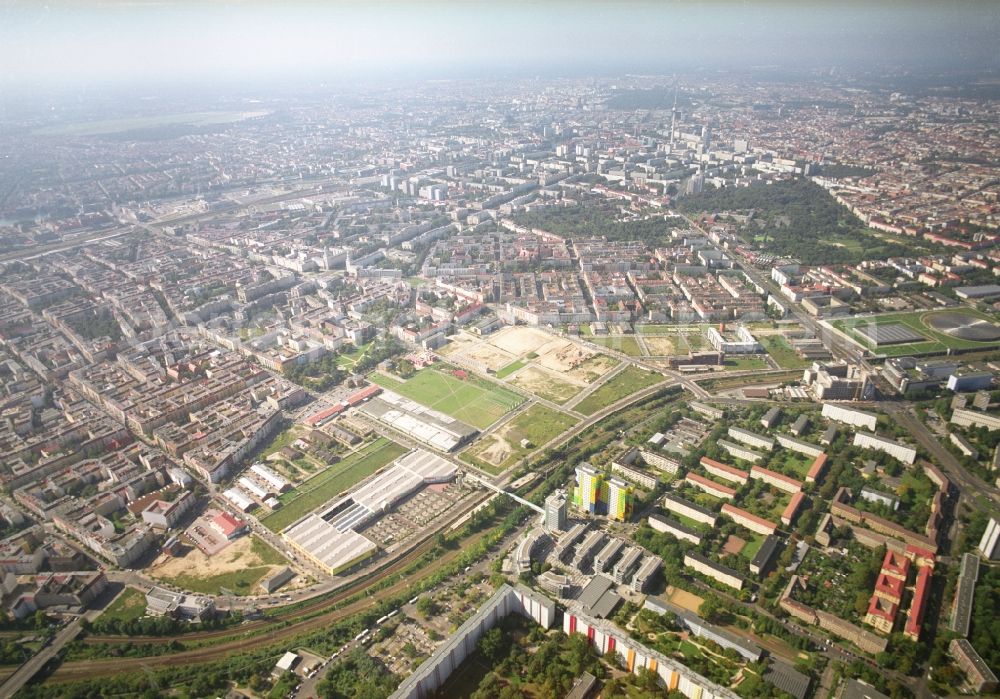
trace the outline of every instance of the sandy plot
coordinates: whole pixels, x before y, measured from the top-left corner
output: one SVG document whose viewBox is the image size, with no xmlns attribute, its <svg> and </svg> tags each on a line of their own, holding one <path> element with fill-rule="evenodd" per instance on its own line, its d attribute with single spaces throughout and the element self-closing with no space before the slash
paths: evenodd
<svg viewBox="0 0 1000 699">
<path fill-rule="evenodd" d="M 747 542 L 743 539 L 734 535 L 730 535 L 723 547 L 723 552 L 732 555 L 738 555 L 746 545 Z"/>
<path fill-rule="evenodd" d="M 619 365 L 618 360 L 604 355 L 599 354 L 589 358 L 570 371 L 566 372 L 566 376 L 587 383 L 592 383 Z"/>
<path fill-rule="evenodd" d="M 683 590 L 668 586 L 666 591 L 668 601 L 678 606 L 686 609 L 692 612 L 697 613 L 703 600 L 703 598 Z"/>
<path fill-rule="evenodd" d="M 538 396 L 557 403 L 563 403 L 577 394 L 582 387 L 554 377 L 538 368 L 530 366 L 519 371 L 514 377 L 511 382 Z"/>
<path fill-rule="evenodd" d="M 490 440 L 474 453 L 476 457 L 488 463 L 498 467 L 513 453 L 514 449 L 510 442 L 506 439 L 507 427 L 506 425 L 496 432 L 491 434 L 486 438 Z"/>
<path fill-rule="evenodd" d="M 179 576 L 209 577 L 264 565 L 263 561 L 252 550 L 253 537 L 243 536 L 212 557 L 208 556 L 194 546 L 183 557 L 173 557 L 162 555 L 145 571 L 153 577 L 172 578 Z"/>
<path fill-rule="evenodd" d="M 462 356 L 474 361 L 480 362 L 493 370 L 499 369 L 515 360 L 517 358 L 508 352 L 488 344 L 484 343 L 470 347 L 461 353 Z"/>
<path fill-rule="evenodd" d="M 542 367 L 565 374 L 579 365 L 595 354 L 595 351 L 588 349 L 567 340 L 554 339 L 537 349 L 539 357 L 536 361 Z"/>
<path fill-rule="evenodd" d="M 651 355 L 656 356 L 669 356 L 679 354 L 678 346 L 675 340 L 671 337 L 651 336 L 644 336 L 644 341 Z"/>
<path fill-rule="evenodd" d="M 552 337 L 543 331 L 533 328 L 518 326 L 513 326 L 504 329 L 490 336 L 489 340 L 491 344 L 516 356 L 520 357 L 533 352 L 537 352 L 540 347 L 551 341 Z"/>
<path fill-rule="evenodd" d="M 461 331 L 456 334 L 448 337 L 449 343 L 435 351 L 443 355 L 448 355 L 460 352 L 465 349 L 480 342 L 481 338 L 465 332 Z"/>
</svg>

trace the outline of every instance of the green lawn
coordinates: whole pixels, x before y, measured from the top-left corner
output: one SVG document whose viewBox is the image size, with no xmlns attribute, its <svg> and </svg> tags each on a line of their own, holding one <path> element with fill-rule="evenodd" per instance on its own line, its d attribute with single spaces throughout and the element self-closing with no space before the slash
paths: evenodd
<svg viewBox="0 0 1000 699">
<path fill-rule="evenodd" d="M 238 122 L 248 117 L 248 113 L 233 111 L 210 111 L 174 114 L 161 114 L 152 116 L 123 118 L 110 120 L 64 124 L 35 129 L 31 134 L 38 136 L 90 136 L 120 133 L 142 129 L 179 125 L 201 126 Z"/>
<path fill-rule="evenodd" d="M 191 592 L 214 595 L 221 594 L 223 588 L 239 595 L 249 594 L 257 583 L 270 572 L 271 566 L 255 566 L 227 573 L 205 577 L 189 575 L 180 575 L 169 578 L 163 578 L 166 582 Z"/>
<path fill-rule="evenodd" d="M 639 344 L 637 340 L 634 336 L 607 336 L 603 337 L 594 337 L 588 338 L 590 342 L 614 350 L 619 351 L 629 356 L 641 356 L 642 352 Z"/>
<path fill-rule="evenodd" d="M 124 622 L 132 621 L 143 616 L 146 610 L 146 602 L 145 595 L 140 591 L 130 588 L 127 588 L 109 605 L 101 615 L 101 618 L 106 620 L 117 619 Z"/>
<path fill-rule="evenodd" d="M 663 380 L 663 375 L 646 371 L 633 366 L 629 366 L 599 387 L 577 404 L 576 410 L 585 415 L 591 415 L 603 408 L 658 382 Z"/>
<path fill-rule="evenodd" d="M 922 311 L 880 314 L 876 315 L 832 320 L 830 324 L 876 354 L 883 354 L 887 356 L 905 356 L 917 354 L 945 352 L 949 349 L 988 349 L 996 344 L 995 342 L 979 342 L 959 339 L 932 329 L 925 321 L 931 316 L 938 314 L 957 314 L 966 316 L 971 320 L 978 318 L 996 322 L 989 315 L 967 308 L 956 308 L 939 311 Z M 857 332 L 858 327 L 901 324 L 924 336 L 927 340 L 913 343 L 875 347 L 864 336 Z"/>
<path fill-rule="evenodd" d="M 752 560 L 762 545 L 766 537 L 762 534 L 754 533 L 749 533 L 749 536 L 745 533 L 741 533 L 741 538 L 744 538 L 747 543 L 741 551 L 740 556 L 744 557 L 747 561 Z"/>
<path fill-rule="evenodd" d="M 686 333 L 684 336 L 690 350 L 694 352 L 700 351 L 706 347 L 708 343 L 704 336 L 698 333 Z"/>
<path fill-rule="evenodd" d="M 712 324 L 696 324 L 687 323 L 683 324 L 654 324 L 636 325 L 637 329 L 640 334 L 674 334 L 679 333 L 692 334 L 690 333 L 700 334 L 704 328 L 708 327 Z"/>
<path fill-rule="evenodd" d="M 709 525 L 677 512 L 671 511 L 665 511 L 664 515 L 669 518 L 672 519 L 685 526 L 696 531 L 701 532 L 707 531 Z"/>
<path fill-rule="evenodd" d="M 512 374 L 526 365 L 525 360 L 517 360 L 503 367 L 496 372 L 496 376 L 498 379 L 502 379 Z"/>
<path fill-rule="evenodd" d="M 261 453 L 261 458 L 265 458 L 285 447 L 290 445 L 297 437 L 299 431 L 294 426 L 277 434 L 271 442 Z"/>
<path fill-rule="evenodd" d="M 687 658 L 695 658 L 704 655 L 699 647 L 687 640 L 685 640 L 680 643 L 679 651 Z"/>
<path fill-rule="evenodd" d="M 778 365 L 781 369 L 803 369 L 809 366 L 810 362 L 799 357 L 785 338 L 780 335 L 766 335 L 759 338 L 761 343 L 772 358 Z"/>
<path fill-rule="evenodd" d="M 782 448 L 776 450 L 773 454 L 771 458 L 766 464 L 766 468 L 800 479 L 804 478 L 815 459 L 814 457 L 810 457 L 787 449 Z"/>
<path fill-rule="evenodd" d="M 678 496 L 693 503 L 713 512 L 717 515 L 720 504 L 723 500 L 686 483 L 679 491 L 675 491 Z M 671 513 L 672 516 L 677 513 Z"/>
<path fill-rule="evenodd" d="M 373 341 L 357 347 L 348 352 L 344 352 L 337 357 L 337 365 L 341 368 L 350 370 L 364 357 L 368 350 L 374 343 Z"/>
<path fill-rule="evenodd" d="M 740 356 L 736 357 L 730 357 L 725 360 L 725 365 L 727 369 L 736 370 L 762 370 L 770 368 L 765 359 L 759 356 Z"/>
<path fill-rule="evenodd" d="M 465 461 L 494 474 L 499 473 L 522 458 L 575 424 L 577 420 L 566 414 L 536 404 L 527 409 L 503 427 L 477 441 L 473 446 L 463 452 L 460 457 Z M 507 456 L 498 463 L 486 459 L 495 454 L 500 441 L 505 441 L 510 450 Z M 528 439 L 533 446 L 529 448 L 522 447 L 520 443 L 522 439 Z"/>
<path fill-rule="evenodd" d="M 770 485 L 765 494 L 758 497 L 743 497 L 737 506 L 780 526 L 780 517 L 791 500 L 791 495 Z M 770 502 L 764 499 L 770 497 Z"/>
<path fill-rule="evenodd" d="M 384 374 L 374 373 L 369 377 L 372 381 L 404 396 L 480 429 L 486 428 L 525 400 L 521 395 L 499 387 L 470 373 L 465 380 L 454 376 L 448 366 L 424 368 L 402 384 L 392 380 L 386 381 Z"/>
<path fill-rule="evenodd" d="M 283 566 L 288 564 L 288 560 L 281 554 L 273 548 L 261 538 L 253 536 L 251 550 L 260 560 L 262 564 L 269 565 L 278 565 Z"/>
<path fill-rule="evenodd" d="M 261 519 L 261 523 L 273 531 L 279 531 L 306 514 L 317 508 L 405 453 L 405 448 L 384 438 L 380 438 L 366 447 L 304 482 L 299 487 L 280 496 L 282 508 Z"/>
</svg>

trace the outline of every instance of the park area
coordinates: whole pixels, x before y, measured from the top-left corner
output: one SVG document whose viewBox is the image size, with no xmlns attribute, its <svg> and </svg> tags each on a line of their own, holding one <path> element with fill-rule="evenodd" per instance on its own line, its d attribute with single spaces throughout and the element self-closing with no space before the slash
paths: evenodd
<svg viewBox="0 0 1000 699">
<path fill-rule="evenodd" d="M 666 379 L 662 375 L 632 366 L 628 366 L 603 384 L 599 386 L 576 405 L 575 409 L 585 415 L 591 415 L 606 407 L 611 405 L 624 398 Z"/>
<path fill-rule="evenodd" d="M 279 497 L 282 507 L 273 513 L 260 519 L 261 523 L 269 529 L 276 532 L 281 530 L 298 519 L 324 504 L 405 453 L 405 448 L 383 437 L 369 444 Z"/>
<path fill-rule="evenodd" d="M 253 589 L 261 579 L 287 564 L 287 560 L 262 540 L 254 536 L 244 536 L 234 541 L 217 554 L 209 556 L 196 547 L 191 547 L 184 555 L 175 557 L 162 555 L 145 571 L 149 576 L 175 586 L 195 593 L 215 595 L 224 594 L 247 595 L 253 593 Z M 128 599 L 123 604 L 132 604 Z"/>
<path fill-rule="evenodd" d="M 542 405 L 534 405 L 479 440 L 472 446 L 460 455 L 461 459 L 490 473 L 496 474 L 501 472 L 574 425 L 577 421 L 567 414 L 555 411 Z M 530 446 L 522 446 L 522 440 L 528 440 Z"/>
<path fill-rule="evenodd" d="M 77 122 L 44 127 L 34 130 L 31 135 L 69 137 L 100 136 L 173 127 L 200 127 L 229 124 L 251 118 L 265 115 L 267 112 L 217 111 L 181 113 L 86 122 Z"/>
<path fill-rule="evenodd" d="M 412 377 L 404 382 L 376 372 L 369 377 L 372 382 L 439 412 L 446 414 L 479 429 L 485 429 L 525 401 L 524 397 L 459 369 L 443 365 L 436 365 L 419 371 Z"/>
<path fill-rule="evenodd" d="M 861 346 L 877 354 L 889 356 L 905 356 L 961 350 L 988 349 L 995 346 L 1000 338 L 1000 326 L 986 314 L 970 309 L 960 308 L 940 311 L 891 313 L 838 319 L 828 321 L 829 325 L 846 335 Z"/>
</svg>

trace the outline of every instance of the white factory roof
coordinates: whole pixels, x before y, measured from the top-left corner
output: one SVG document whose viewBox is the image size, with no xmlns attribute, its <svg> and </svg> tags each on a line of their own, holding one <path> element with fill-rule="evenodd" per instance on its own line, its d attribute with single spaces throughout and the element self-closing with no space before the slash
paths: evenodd
<svg viewBox="0 0 1000 699">
<path fill-rule="evenodd" d="M 329 569 L 334 570 L 342 568 L 376 550 L 375 544 L 351 530 L 339 531 L 332 525 L 315 514 L 311 514 L 285 532 L 285 536 L 293 543 Z"/>
<path fill-rule="evenodd" d="M 454 478 L 456 468 L 454 464 L 444 458 L 423 450 L 416 450 L 396 460 L 390 468 L 353 492 L 351 496 L 356 502 L 374 511 L 384 511 L 403 498 L 424 484 L 445 482 Z"/>
<path fill-rule="evenodd" d="M 261 499 L 267 498 L 268 494 L 267 490 L 246 476 L 241 476 L 238 481 L 242 488 Z"/>
<path fill-rule="evenodd" d="M 454 463 L 435 454 L 421 450 L 415 450 L 401 457 L 395 462 L 396 466 L 409 470 L 422 478 L 425 482 L 436 483 L 449 481 L 455 476 L 456 468 Z"/>
<path fill-rule="evenodd" d="M 477 432 L 475 428 L 449 416 L 421 405 L 390 391 L 384 391 L 381 395 L 359 408 L 362 412 L 412 437 L 443 451 L 451 451 L 464 439 L 473 435 Z"/>
<path fill-rule="evenodd" d="M 282 671 L 286 671 L 290 670 L 298 660 L 300 658 L 296 653 L 288 651 L 282 656 L 276 664 L 276 668 Z"/>
<path fill-rule="evenodd" d="M 457 474 L 455 464 L 435 454 L 421 450 L 414 450 L 398 459 L 382 473 L 357 488 L 323 512 L 329 520 L 317 514 L 311 514 L 284 532 L 286 538 L 329 569 L 339 569 L 375 550 L 376 545 L 352 530 L 376 513 L 386 511 L 397 502 L 423 485 L 450 481 Z"/>
<path fill-rule="evenodd" d="M 250 470 L 280 492 L 288 485 L 287 481 L 263 464 L 256 463 L 251 466 Z"/>
<path fill-rule="evenodd" d="M 223 492 L 224 496 L 239 509 L 244 512 L 247 511 L 255 505 L 255 502 L 241 489 L 234 487 Z"/>
</svg>

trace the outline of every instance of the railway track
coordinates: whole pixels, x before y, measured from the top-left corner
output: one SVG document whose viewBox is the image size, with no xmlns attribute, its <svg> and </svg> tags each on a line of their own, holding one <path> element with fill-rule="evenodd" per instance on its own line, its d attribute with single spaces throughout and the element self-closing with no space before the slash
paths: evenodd
<svg viewBox="0 0 1000 699">
<path fill-rule="evenodd" d="M 319 612 L 325 608 L 338 603 L 364 590 L 373 584 L 402 570 L 417 560 L 434 546 L 433 538 L 428 538 L 402 557 L 392 562 L 385 567 L 374 572 L 370 576 L 357 580 L 336 592 L 287 611 L 277 610 L 268 618 L 248 622 L 240 626 L 168 636 L 89 635 L 83 639 L 84 643 L 92 645 L 125 643 L 140 644 L 162 643 L 175 640 L 182 643 L 193 642 L 200 642 L 254 633 L 262 629 Z M 469 510 L 463 510 L 463 515 Z"/>
<path fill-rule="evenodd" d="M 385 588 L 337 609 L 244 638 L 239 638 L 205 647 L 163 655 L 138 658 L 117 658 L 106 660 L 86 660 L 66 662 L 49 677 L 48 682 L 71 682 L 137 671 L 144 671 L 164 667 L 202 664 L 231 657 L 247 650 L 255 649 L 321 629 L 365 610 L 374 604 L 411 589 L 414 583 L 430 576 L 462 555 L 463 547 L 448 551 L 434 562 L 411 577 L 402 579 Z M 435 546 L 431 538 L 422 544 L 410 554 L 382 571 L 376 581 L 397 572 Z M 329 606 L 345 600 L 371 584 L 374 579 L 369 579 L 326 599 L 312 608 Z M 484 530 L 472 536 L 464 545 L 474 545 L 489 532 Z M 155 638 L 157 643 L 166 643 L 173 638 Z M 129 637 L 111 637 L 118 643 Z M 306 609 L 299 609 L 299 616 L 307 613 Z M 206 640 L 203 635 L 196 640 Z"/>
</svg>

